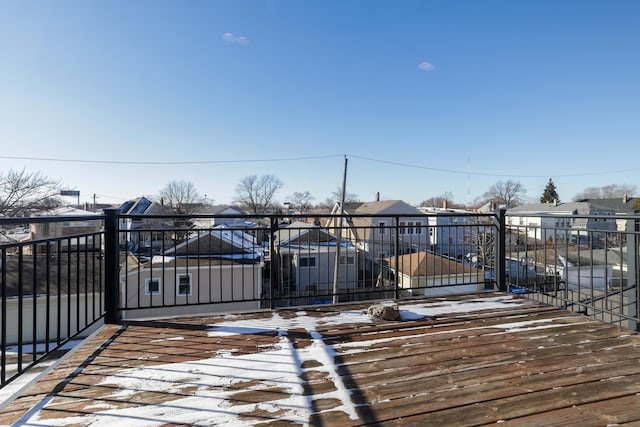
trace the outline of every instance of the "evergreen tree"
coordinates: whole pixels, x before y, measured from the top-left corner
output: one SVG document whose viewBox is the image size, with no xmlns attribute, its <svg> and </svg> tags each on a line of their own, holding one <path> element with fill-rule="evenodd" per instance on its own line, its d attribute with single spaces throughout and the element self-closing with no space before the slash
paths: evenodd
<svg viewBox="0 0 640 427">
<path fill-rule="evenodd" d="M 559 196 L 556 190 L 555 184 L 553 182 L 551 178 L 550 178 L 544 191 L 540 199 L 540 203 L 552 203 L 555 201 L 559 203 L 560 201 Z"/>
</svg>

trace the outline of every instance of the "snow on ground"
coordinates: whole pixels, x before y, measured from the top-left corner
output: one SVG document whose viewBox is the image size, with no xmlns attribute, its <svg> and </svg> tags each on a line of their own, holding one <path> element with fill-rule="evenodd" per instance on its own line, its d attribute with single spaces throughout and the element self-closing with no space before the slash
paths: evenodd
<svg viewBox="0 0 640 427">
<path fill-rule="evenodd" d="M 223 321 L 210 325 L 208 336 L 216 337 L 240 334 L 273 333 L 279 338 L 275 346 L 250 354 L 241 354 L 232 349 L 218 352 L 214 357 L 195 361 L 157 365 L 121 370 L 115 375 L 106 377 L 99 385 L 117 388 L 115 392 L 104 398 L 104 402 L 95 402 L 86 408 L 96 411 L 88 415 L 57 418 L 40 418 L 37 409 L 24 425 L 39 426 L 63 426 L 76 423 L 85 426 L 106 426 L 126 423 L 127 427 L 142 426 L 159 426 L 167 423 L 209 425 L 250 426 L 267 421 L 259 418 L 252 419 L 242 416 L 260 409 L 281 420 L 307 425 L 313 412 L 313 399 L 337 399 L 340 403 L 334 410 L 344 411 L 351 419 L 357 419 L 356 408 L 350 399 L 350 392 L 342 382 L 335 365 L 335 348 L 324 343 L 318 329 L 330 325 L 369 323 L 373 321 L 362 311 L 344 311 L 319 317 L 310 316 L 304 311 L 298 311 L 294 318 L 283 318 L 275 310 L 270 318 L 256 319 L 244 319 L 240 316 L 228 315 Z M 400 305 L 402 318 L 408 320 L 449 313 L 466 313 L 529 304 L 526 300 L 516 299 L 510 296 L 457 301 L 441 301 L 404 305 Z M 312 370 L 323 372 L 335 385 L 335 391 L 310 396 L 304 394 L 304 366 L 306 361 L 316 361 Z M 135 403 L 142 393 L 150 392 L 183 393 L 184 397 L 175 400 L 120 408 L 110 403 L 114 400 Z M 232 402 L 233 395 L 242 390 L 281 390 L 269 402 L 255 403 Z M 287 336 L 288 330 L 302 327 L 310 334 L 311 346 L 296 349 Z M 503 325 L 513 329 L 527 326 L 526 321 L 516 324 Z M 55 406 L 55 399 L 41 401 L 41 405 Z M 357 342 L 358 346 L 381 342 L 381 339 L 369 342 Z M 228 386 L 245 382 L 249 384 L 233 389 Z M 354 344 L 347 343 L 336 347 L 347 347 Z M 180 340 L 181 336 L 167 339 Z"/>
<path fill-rule="evenodd" d="M 0 407 L 12 400 L 29 384 L 34 381 L 45 371 L 53 366 L 57 363 L 57 359 L 50 358 L 39 363 L 18 377 L 13 381 L 0 389 Z M 8 361 L 15 361 L 15 363 L 7 363 L 5 366 L 7 377 L 9 377 L 17 372 L 18 368 L 17 360 L 20 348 L 16 344 L 5 347 L 6 352 L 5 355 Z M 34 350 L 34 344 L 26 344 L 22 346 L 23 368 L 27 366 L 32 360 L 32 353 Z M 67 351 L 82 343 L 82 340 L 71 340 L 60 346 L 58 350 Z M 36 352 L 41 354 L 46 351 L 46 345 L 43 343 L 38 343 L 35 347 Z M 56 343 L 49 343 L 49 349 L 55 348 Z"/>
</svg>

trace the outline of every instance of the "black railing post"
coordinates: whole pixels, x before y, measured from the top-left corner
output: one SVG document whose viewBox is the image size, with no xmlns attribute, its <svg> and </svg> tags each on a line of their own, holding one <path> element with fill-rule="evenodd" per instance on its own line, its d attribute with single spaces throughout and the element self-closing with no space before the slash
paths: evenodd
<svg viewBox="0 0 640 427">
<path fill-rule="evenodd" d="M 276 263 L 277 256 L 276 255 L 275 243 L 276 233 L 278 229 L 278 222 L 276 217 L 273 215 L 270 219 L 270 263 L 269 270 L 270 284 L 269 282 L 270 290 L 269 294 L 270 298 L 270 308 L 273 309 L 275 308 L 274 297 L 274 285 L 277 279 L 275 272 L 275 268 L 278 267 L 279 269 L 279 263 Z"/>
<path fill-rule="evenodd" d="M 119 301 L 119 209 L 105 209 L 105 262 L 105 323 L 118 323 L 120 320 L 120 314 L 118 309 Z"/>
<path fill-rule="evenodd" d="M 399 217 L 394 217 L 395 243 L 395 252 L 394 256 L 395 268 L 394 280 L 395 298 L 397 301 L 400 297 L 399 282 L 398 278 L 400 273 L 399 258 L 399 247 L 400 243 L 399 228 Z"/>
<path fill-rule="evenodd" d="M 640 224 L 638 219 L 633 218 L 627 221 L 627 285 L 627 289 L 630 289 L 629 296 L 628 314 L 631 318 L 628 328 L 632 330 L 640 331 L 640 268 L 638 254 L 639 241 L 638 240 L 638 233 L 640 230 Z M 620 289 L 624 289 L 621 279 Z M 621 256 L 621 264 L 623 262 Z"/>
<path fill-rule="evenodd" d="M 498 239 L 496 239 L 496 243 L 497 247 L 495 251 L 496 257 L 495 263 L 497 286 L 500 291 L 504 292 L 508 291 L 506 280 L 506 235 L 507 231 L 506 224 L 506 209 L 499 209 L 497 218 L 498 222 Z"/>
</svg>

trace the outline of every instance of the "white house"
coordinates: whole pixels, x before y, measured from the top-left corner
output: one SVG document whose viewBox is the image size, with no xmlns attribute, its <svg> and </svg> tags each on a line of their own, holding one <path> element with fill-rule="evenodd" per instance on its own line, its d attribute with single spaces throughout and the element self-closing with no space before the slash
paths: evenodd
<svg viewBox="0 0 640 427">
<path fill-rule="evenodd" d="M 333 291 L 335 278 L 336 260 L 338 254 L 337 237 L 324 229 L 304 222 L 295 222 L 275 232 L 275 243 L 277 258 L 271 261 L 272 268 L 276 268 L 277 284 L 276 289 L 285 294 L 307 295 L 328 294 Z M 342 241 L 340 247 L 340 253 L 337 282 L 338 290 L 342 292 L 348 289 L 354 289 L 358 287 L 358 258 L 356 248 L 348 241 Z"/>
<path fill-rule="evenodd" d="M 231 205 L 217 205 L 213 206 L 205 206 L 198 209 L 193 213 L 200 215 L 207 215 L 207 217 L 201 217 L 193 219 L 194 228 L 199 229 L 207 229 L 222 225 L 232 226 L 238 224 L 245 224 L 243 216 L 247 214 L 240 209 Z"/>
<path fill-rule="evenodd" d="M 445 255 L 458 258 L 469 253 L 476 253 L 478 249 L 477 237 L 478 231 L 483 227 L 478 224 L 477 216 L 464 216 L 471 213 L 462 209 L 458 209 L 431 207 L 420 207 L 419 210 L 425 214 L 431 246 L 431 250 L 438 255 Z"/>
<path fill-rule="evenodd" d="M 425 215 L 418 209 L 400 200 L 379 201 L 345 204 L 342 228 L 342 236 L 350 241 L 359 249 L 363 251 L 367 260 L 379 261 L 389 256 L 395 255 L 397 250 L 400 254 L 428 249 L 431 243 L 427 230 L 428 225 Z M 340 225 L 336 218 L 330 218 L 326 227 L 336 235 Z M 338 203 L 331 212 L 334 216 L 340 214 L 340 207 Z"/>
</svg>

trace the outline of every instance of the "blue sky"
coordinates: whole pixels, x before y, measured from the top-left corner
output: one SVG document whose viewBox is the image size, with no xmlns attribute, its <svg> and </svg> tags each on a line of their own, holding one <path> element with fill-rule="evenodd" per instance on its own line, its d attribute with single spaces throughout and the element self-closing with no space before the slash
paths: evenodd
<svg viewBox="0 0 640 427">
<path fill-rule="evenodd" d="M 400 199 L 414 203 L 450 192 L 457 202 L 470 202 L 498 181 L 521 181 L 531 199 L 539 199 L 549 178 L 553 179 L 563 202 L 590 186 L 639 185 L 640 167 L 640 1 L 500 1 L 496 0 L 346 1 L 160 1 L 83 1 L 7 0 L 0 2 L 0 171 L 25 168 L 62 180 L 65 188 L 80 190 L 82 201 L 116 203 L 142 195 L 155 195 L 171 180 L 192 181 L 200 193 L 220 204 L 232 201 L 237 183 L 247 175 L 275 174 L 285 185 L 276 196 L 283 203 L 294 192 L 309 191 L 320 202 L 341 186 L 345 154 L 349 160 L 347 191 L 371 201 L 378 191 L 383 199 Z"/>
</svg>

